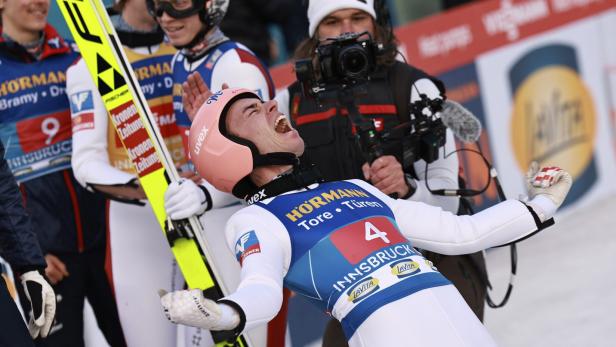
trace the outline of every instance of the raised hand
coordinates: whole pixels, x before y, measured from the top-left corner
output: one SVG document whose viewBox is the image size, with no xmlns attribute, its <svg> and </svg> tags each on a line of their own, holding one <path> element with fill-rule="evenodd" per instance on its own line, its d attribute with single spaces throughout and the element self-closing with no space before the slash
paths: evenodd
<svg viewBox="0 0 616 347">
<path fill-rule="evenodd" d="M 182 85 L 182 101 L 184 109 L 191 121 L 192 121 L 197 112 L 201 106 L 213 93 L 206 84 L 199 73 L 195 71 L 189 75 L 186 81 Z M 227 89 L 229 86 L 224 82 L 221 89 Z"/>
<path fill-rule="evenodd" d="M 546 220 L 554 214 L 557 208 L 561 206 L 572 184 L 572 178 L 570 174 L 559 167 L 551 166 L 547 166 L 540 169 L 537 162 L 532 162 L 526 175 L 526 185 L 530 199 L 529 204 L 538 214 L 542 221 Z M 549 207 L 550 204 L 545 202 L 546 199 L 554 205 Z"/>
</svg>

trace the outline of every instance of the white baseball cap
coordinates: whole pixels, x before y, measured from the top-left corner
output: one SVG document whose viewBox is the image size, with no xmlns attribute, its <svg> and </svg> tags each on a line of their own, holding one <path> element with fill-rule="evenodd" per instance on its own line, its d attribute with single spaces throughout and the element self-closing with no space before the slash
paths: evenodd
<svg viewBox="0 0 616 347">
<path fill-rule="evenodd" d="M 309 28 L 309 37 L 313 36 L 320 22 L 328 15 L 335 11 L 343 9 L 358 9 L 366 12 L 376 19 L 376 14 L 374 8 L 374 0 L 309 0 L 308 12 Z"/>
</svg>

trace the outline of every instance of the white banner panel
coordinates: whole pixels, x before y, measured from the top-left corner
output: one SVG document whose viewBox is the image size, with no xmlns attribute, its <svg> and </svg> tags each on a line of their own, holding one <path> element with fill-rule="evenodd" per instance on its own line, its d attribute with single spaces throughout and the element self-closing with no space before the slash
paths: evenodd
<svg viewBox="0 0 616 347">
<path fill-rule="evenodd" d="M 605 78 L 599 66 L 604 66 L 601 27 L 596 19 L 591 18 L 573 23 L 481 55 L 477 60 L 482 99 L 486 113 L 486 127 L 489 132 L 496 166 L 508 197 L 515 197 L 525 192 L 523 175 L 532 160 L 538 160 L 542 165 L 551 164 L 561 166 L 574 176 L 574 185 L 566 203 L 567 207 L 580 206 L 616 190 L 613 180 L 616 170 L 610 130 L 608 99 Z"/>
</svg>

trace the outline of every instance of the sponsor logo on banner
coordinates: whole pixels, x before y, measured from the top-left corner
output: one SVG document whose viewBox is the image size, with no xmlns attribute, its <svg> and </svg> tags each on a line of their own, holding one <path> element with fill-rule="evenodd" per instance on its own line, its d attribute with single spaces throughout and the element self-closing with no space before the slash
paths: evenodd
<svg viewBox="0 0 616 347">
<path fill-rule="evenodd" d="M 473 42 L 473 34 L 470 25 L 464 24 L 437 33 L 420 37 L 418 42 L 420 55 L 425 58 L 441 55 L 446 55 L 450 52 L 457 49 L 464 49 Z"/>
<path fill-rule="evenodd" d="M 418 263 L 410 259 L 403 259 L 390 264 L 392 274 L 400 278 L 404 278 L 418 273 L 421 271 Z"/>
<path fill-rule="evenodd" d="M 379 290 L 379 282 L 377 278 L 369 277 L 364 280 L 358 283 L 347 291 L 348 299 L 351 303 L 356 303 L 364 299 L 375 292 Z"/>
<path fill-rule="evenodd" d="M 236 243 L 235 248 L 236 258 L 239 263 L 242 264 L 245 258 L 250 255 L 261 252 L 259 239 L 254 231 L 249 231 L 241 236 Z"/>
<path fill-rule="evenodd" d="M 547 0 L 534 0 L 514 3 L 512 0 L 502 0 L 500 10 L 487 13 L 481 18 L 485 29 L 488 35 L 494 35 L 506 33 L 508 40 L 516 40 L 520 37 L 519 27 L 547 18 L 550 14 L 550 8 Z"/>
<path fill-rule="evenodd" d="M 594 145 L 596 137 L 596 115 L 593 98 L 579 73 L 575 48 L 567 45 L 554 44 L 540 47 L 529 52 L 514 63 L 509 74 L 513 95 L 513 111 L 511 119 L 511 136 L 515 157 L 521 170 L 525 172 L 532 161 L 538 161 L 541 166 L 556 165 L 571 173 L 574 183 L 565 203 L 569 203 L 584 195 L 597 180 L 597 170 L 594 158 Z"/>
</svg>

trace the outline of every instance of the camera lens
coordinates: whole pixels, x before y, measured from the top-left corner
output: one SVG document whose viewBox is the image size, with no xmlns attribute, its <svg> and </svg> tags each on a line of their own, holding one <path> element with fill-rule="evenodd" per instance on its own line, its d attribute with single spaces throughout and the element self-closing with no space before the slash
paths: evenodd
<svg viewBox="0 0 616 347">
<path fill-rule="evenodd" d="M 358 78 L 365 77 L 368 72 L 369 63 L 369 59 L 364 49 L 360 46 L 351 46 L 344 49 L 340 52 L 339 58 L 340 66 L 340 71 L 342 75 L 348 78 Z"/>
</svg>

